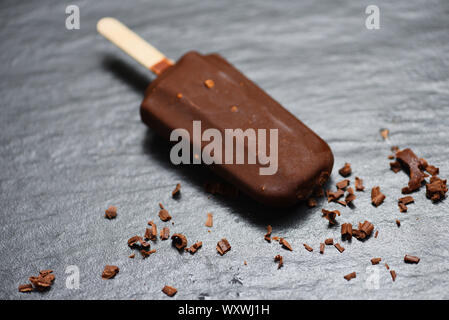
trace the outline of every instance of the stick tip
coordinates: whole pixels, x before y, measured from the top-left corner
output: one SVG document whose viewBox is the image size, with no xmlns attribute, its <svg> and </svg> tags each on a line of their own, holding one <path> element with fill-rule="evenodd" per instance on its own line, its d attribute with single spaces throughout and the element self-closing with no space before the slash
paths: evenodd
<svg viewBox="0 0 449 320">
<path fill-rule="evenodd" d="M 102 17 L 97 23 L 97 30 L 100 34 L 104 32 L 103 31 L 109 28 L 109 26 L 114 25 L 118 24 L 116 23 L 120 23 L 117 19 L 110 17 Z"/>
</svg>

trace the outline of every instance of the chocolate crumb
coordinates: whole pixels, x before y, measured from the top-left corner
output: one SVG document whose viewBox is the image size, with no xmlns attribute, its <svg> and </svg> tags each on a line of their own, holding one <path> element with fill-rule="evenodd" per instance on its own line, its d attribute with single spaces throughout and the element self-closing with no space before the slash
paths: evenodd
<svg viewBox="0 0 449 320">
<path fill-rule="evenodd" d="M 395 156 L 393 155 L 388 155 L 388 157 L 387 158 L 391 160 L 395 158 Z"/>
<path fill-rule="evenodd" d="M 272 229 L 271 225 L 268 225 L 267 228 L 267 232 L 264 237 L 265 240 L 269 242 L 271 242 L 271 239 Z"/>
<path fill-rule="evenodd" d="M 244 264 L 246 267 L 247 265 L 247 261 L 245 259 Z"/>
<path fill-rule="evenodd" d="M 226 253 L 231 249 L 231 247 L 227 239 L 223 238 L 217 244 L 216 248 L 219 254 L 222 256 Z"/>
<path fill-rule="evenodd" d="M 407 263 L 415 263 L 415 264 L 419 263 L 420 259 L 419 257 L 409 255 L 405 255 L 404 260 Z"/>
<path fill-rule="evenodd" d="M 280 243 L 284 248 L 289 250 L 292 251 L 293 251 L 291 246 L 284 238 L 280 238 Z"/>
<path fill-rule="evenodd" d="M 371 261 L 372 265 L 376 265 L 380 263 L 379 262 L 383 259 L 379 258 L 372 258 Z"/>
<path fill-rule="evenodd" d="M 312 252 L 313 250 L 313 248 L 308 245 L 304 243 L 303 245 L 307 251 Z"/>
<path fill-rule="evenodd" d="M 352 237 L 352 224 L 350 223 L 343 223 L 341 226 L 341 233 L 342 239 L 345 239 L 350 240 Z"/>
<path fill-rule="evenodd" d="M 114 206 L 110 206 L 105 212 L 105 217 L 108 219 L 112 219 L 116 218 L 117 214 L 117 208 Z"/>
<path fill-rule="evenodd" d="M 343 180 L 342 180 L 336 183 L 337 190 L 338 189 L 344 189 L 350 184 L 350 180 L 346 179 L 345 179 Z"/>
<path fill-rule="evenodd" d="M 161 220 L 165 222 L 171 220 L 171 218 L 172 218 L 167 210 L 163 209 L 162 208 L 159 212 L 159 216 Z"/>
<path fill-rule="evenodd" d="M 320 243 L 320 254 L 323 254 L 325 249 L 325 244 L 324 243 Z"/>
<path fill-rule="evenodd" d="M 276 255 L 274 259 L 275 262 L 278 262 L 278 269 L 280 269 L 283 265 L 283 257 L 280 255 Z"/>
<path fill-rule="evenodd" d="M 202 247 L 202 242 L 200 241 L 198 242 L 197 242 L 190 247 L 185 249 L 187 251 L 191 253 L 192 254 L 196 253 L 196 251 Z"/>
<path fill-rule="evenodd" d="M 168 227 L 163 227 L 163 228 L 160 232 L 160 238 L 161 240 L 165 240 L 169 239 L 170 235 L 170 231 Z"/>
<path fill-rule="evenodd" d="M 180 195 L 181 185 L 182 184 L 178 183 L 175 188 L 172 192 L 172 197 L 176 197 Z"/>
<path fill-rule="evenodd" d="M 328 223 L 333 225 L 337 223 L 336 219 L 335 221 L 337 215 L 340 216 L 340 212 L 337 210 L 331 211 L 324 209 L 322 209 L 323 217 L 325 218 L 330 222 Z"/>
<path fill-rule="evenodd" d="M 434 202 L 436 202 L 444 199 L 446 194 L 448 190 L 447 185 L 447 180 L 443 180 L 436 176 L 432 176 L 430 179 L 430 183 L 426 183 L 426 196 Z"/>
<path fill-rule="evenodd" d="M 380 188 L 381 187 L 377 186 L 372 188 L 371 195 L 372 204 L 377 207 L 378 206 L 383 203 L 384 199 L 385 199 L 385 195 L 381 193 Z"/>
<path fill-rule="evenodd" d="M 400 212 L 407 212 L 408 208 L 407 207 L 404 203 L 400 202 L 398 202 L 398 205 Z"/>
<path fill-rule="evenodd" d="M 394 282 L 397 276 L 396 272 L 394 270 L 390 270 L 390 272 L 393 282 Z"/>
<path fill-rule="evenodd" d="M 356 272 L 352 272 L 352 273 L 345 275 L 344 278 L 345 279 L 348 281 L 352 280 L 350 279 L 356 278 Z"/>
<path fill-rule="evenodd" d="M 334 245 L 341 254 L 345 249 L 346 248 L 342 247 L 339 243 L 338 243 L 334 244 Z"/>
<path fill-rule="evenodd" d="M 213 88 L 215 84 L 213 80 L 209 79 L 207 80 L 205 80 L 204 83 L 207 88 Z"/>
<path fill-rule="evenodd" d="M 115 277 L 118 272 L 119 274 L 119 269 L 117 266 L 111 265 L 106 265 L 102 274 L 102 278 L 105 279 L 111 279 Z"/>
<path fill-rule="evenodd" d="M 377 231 L 376 229 L 375 236 L 373 237 L 377 238 L 379 233 L 378 229 Z"/>
<path fill-rule="evenodd" d="M 355 185 L 356 191 L 364 191 L 365 187 L 363 185 L 363 180 L 358 177 L 355 177 Z"/>
<path fill-rule="evenodd" d="M 32 284 L 21 284 L 23 285 L 19 285 L 18 290 L 20 292 L 29 292 L 33 291 L 33 287 Z"/>
<path fill-rule="evenodd" d="M 398 227 L 400 227 L 401 224 L 399 220 L 397 218 L 396 221 L 395 221 Z"/>
<path fill-rule="evenodd" d="M 131 254 L 129 257 L 129 258 L 134 259 L 135 258 L 135 254 Z"/>
<path fill-rule="evenodd" d="M 160 210 L 161 209 L 165 209 L 162 203 L 159 203 Z"/>
<path fill-rule="evenodd" d="M 329 238 L 324 240 L 326 241 L 324 243 L 327 245 L 333 245 L 333 238 Z"/>
<path fill-rule="evenodd" d="M 385 262 L 385 266 L 388 271 L 390 268 L 388 264 L 386 263 Z"/>
<path fill-rule="evenodd" d="M 213 217 L 212 213 L 207 213 L 207 219 L 205 225 L 207 227 L 212 227 L 213 225 Z"/>
<path fill-rule="evenodd" d="M 177 293 L 177 289 L 173 287 L 169 286 L 166 285 L 162 290 L 162 292 L 166 294 L 167 296 L 172 297 Z"/>
<path fill-rule="evenodd" d="M 171 238 L 174 245 L 178 250 L 181 250 L 187 246 L 187 240 L 185 236 L 182 234 L 177 233 L 173 234 Z"/>
<path fill-rule="evenodd" d="M 349 163 L 345 163 L 345 165 L 341 168 L 339 170 L 340 175 L 344 177 L 345 177 L 349 176 L 352 172 L 351 165 Z"/>
</svg>

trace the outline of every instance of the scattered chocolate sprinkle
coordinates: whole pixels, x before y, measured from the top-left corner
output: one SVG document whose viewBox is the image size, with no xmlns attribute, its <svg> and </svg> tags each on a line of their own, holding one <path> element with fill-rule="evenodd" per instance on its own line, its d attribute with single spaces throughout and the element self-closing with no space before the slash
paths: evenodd
<svg viewBox="0 0 449 320">
<path fill-rule="evenodd" d="M 326 241 L 324 243 L 327 245 L 333 245 L 333 238 L 329 238 L 324 240 Z"/>
<path fill-rule="evenodd" d="M 407 212 L 408 208 L 407 207 L 404 203 L 400 202 L 398 202 L 398 205 L 400 212 Z"/>
<path fill-rule="evenodd" d="M 227 239 L 223 238 L 217 244 L 216 248 L 220 255 L 222 256 L 226 253 L 231 249 L 231 247 Z"/>
<path fill-rule="evenodd" d="M 132 254 L 128 257 L 132 259 L 135 258 L 135 254 Z"/>
<path fill-rule="evenodd" d="M 281 240 L 280 239 L 278 236 L 274 236 L 273 235 L 272 240 L 277 241 Z"/>
<path fill-rule="evenodd" d="M 177 289 L 173 287 L 169 286 L 166 285 L 162 290 L 162 292 L 166 294 L 167 296 L 172 297 L 177 293 Z"/>
<path fill-rule="evenodd" d="M 311 197 L 309 199 L 308 197 L 307 203 L 308 207 L 313 208 L 311 207 L 315 207 L 317 206 L 317 202 L 315 198 Z"/>
<path fill-rule="evenodd" d="M 346 179 L 345 179 L 343 180 L 342 180 L 336 183 L 336 187 L 339 189 L 344 189 L 350 184 L 350 180 Z"/>
<path fill-rule="evenodd" d="M 334 244 L 334 245 L 341 254 L 345 249 L 346 248 L 342 247 L 339 243 L 338 243 Z"/>
<path fill-rule="evenodd" d="M 117 266 L 111 265 L 106 265 L 102 274 L 102 278 L 105 279 L 111 279 L 115 277 L 118 272 L 119 274 L 119 269 Z"/>
<path fill-rule="evenodd" d="M 373 237 L 377 238 L 379 233 L 378 229 L 377 231 L 376 229 L 375 236 Z"/>
<path fill-rule="evenodd" d="M 313 250 L 313 248 L 308 245 L 304 243 L 303 245 L 307 251 L 312 252 Z"/>
<path fill-rule="evenodd" d="M 396 152 L 396 158 L 406 170 L 408 172 L 410 179 L 407 187 L 402 188 L 402 193 L 406 194 L 419 189 L 426 175 L 421 171 L 419 167 L 420 163 L 418 158 L 411 149 L 408 148 L 403 150 Z"/>
<path fill-rule="evenodd" d="M 269 242 L 271 242 L 271 239 L 272 229 L 271 225 L 268 225 L 267 228 L 267 232 L 264 237 L 265 240 Z"/>
<path fill-rule="evenodd" d="M 108 219 L 112 219 L 116 218 L 117 214 L 117 208 L 114 206 L 110 206 L 105 212 L 105 217 Z"/>
<path fill-rule="evenodd" d="M 161 209 L 165 209 L 162 203 L 159 203 L 160 210 Z"/>
<path fill-rule="evenodd" d="M 388 264 L 386 263 L 385 262 L 385 266 L 388 271 L 390 268 Z"/>
<path fill-rule="evenodd" d="M 280 255 L 276 255 L 274 259 L 275 262 L 278 262 L 278 269 L 280 269 L 283 265 L 283 257 Z"/>
<path fill-rule="evenodd" d="M 349 163 L 345 163 L 345 165 L 341 168 L 339 170 L 340 175 L 344 177 L 345 177 L 349 176 L 352 172 L 351 165 Z"/>
<path fill-rule="evenodd" d="M 323 254 L 325 249 L 325 244 L 324 243 L 320 243 L 320 254 Z"/>
<path fill-rule="evenodd" d="M 149 221 L 148 224 L 149 226 L 150 224 L 151 228 L 146 228 L 146 232 L 145 233 L 144 238 L 155 241 L 157 238 L 157 228 L 156 224 L 152 221 Z"/>
<path fill-rule="evenodd" d="M 446 194 L 448 190 L 447 185 L 447 180 L 443 180 L 436 176 L 432 176 L 430 179 L 430 183 L 426 183 L 426 196 L 434 202 L 436 202 L 444 199 Z"/>
<path fill-rule="evenodd" d="M 178 183 L 175 188 L 172 192 L 172 197 L 176 197 L 180 195 L 181 185 L 182 184 Z"/>
<path fill-rule="evenodd" d="M 396 221 L 395 221 L 398 227 L 400 227 L 401 224 L 399 220 L 397 218 Z"/>
<path fill-rule="evenodd" d="M 406 196 L 398 199 L 399 202 L 402 203 L 406 205 L 414 202 L 414 198 L 411 196 Z"/>
<path fill-rule="evenodd" d="M 341 233 L 342 239 L 345 239 L 350 240 L 352 237 L 352 224 L 348 223 L 343 223 L 341 226 Z"/>
<path fill-rule="evenodd" d="M 345 202 L 348 204 L 352 203 L 352 200 L 353 202 L 356 198 L 356 194 L 355 196 L 354 191 L 350 186 L 347 190 L 347 194 L 345 198 Z"/>
<path fill-rule="evenodd" d="M 381 187 L 377 186 L 372 188 L 371 195 L 372 204 L 377 207 L 378 206 L 383 203 L 384 199 L 385 199 L 385 195 L 381 193 L 380 188 Z"/>
<path fill-rule="evenodd" d="M 169 239 L 170 235 L 170 231 L 168 227 L 163 227 L 163 228 L 160 232 L 160 238 L 161 240 L 165 240 Z"/>
<path fill-rule="evenodd" d="M 159 216 L 161 220 L 165 222 L 171 220 L 171 218 L 172 218 L 167 210 L 163 209 L 162 208 L 159 212 Z"/>
<path fill-rule="evenodd" d="M 207 219 L 205 225 L 205 226 L 210 227 L 214 226 L 213 225 L 213 217 L 212 213 L 207 213 Z"/>
<path fill-rule="evenodd" d="M 215 86 L 213 85 L 215 85 L 213 80 L 209 79 L 207 80 L 205 80 L 204 83 L 205 84 L 207 88 L 211 88 Z"/>
<path fill-rule="evenodd" d="M 202 242 L 200 241 L 198 242 L 197 242 L 190 247 L 185 249 L 187 251 L 191 253 L 192 254 L 194 254 L 198 249 L 202 247 Z"/>
<path fill-rule="evenodd" d="M 289 250 L 292 251 L 293 251 L 291 246 L 284 238 L 280 238 L 280 243 L 284 248 Z"/>
<path fill-rule="evenodd" d="M 379 262 L 383 259 L 379 258 L 372 258 L 371 261 L 372 265 L 376 265 L 380 263 Z"/>
<path fill-rule="evenodd" d="M 177 233 L 173 234 L 171 238 L 174 245 L 178 250 L 181 250 L 187 246 L 187 240 L 185 236 L 182 234 Z"/>
<path fill-rule="evenodd" d="M 405 255 L 404 260 L 407 263 L 415 263 L 415 264 L 419 263 L 420 259 L 419 257 L 409 255 Z"/>
<path fill-rule="evenodd" d="M 384 140 L 388 139 L 389 131 L 388 129 L 382 129 L 380 132 L 382 137 Z"/>
<path fill-rule="evenodd" d="M 364 191 L 365 187 L 363 185 L 363 180 L 358 177 L 355 177 L 355 185 L 356 191 Z"/>
<path fill-rule="evenodd" d="M 397 276 L 396 272 L 394 270 L 390 270 L 390 273 L 393 281 L 395 281 L 395 280 Z"/>
<path fill-rule="evenodd" d="M 32 284 L 21 284 L 23 285 L 19 285 L 18 290 L 20 292 L 29 292 L 33 291 L 33 287 Z"/>
<path fill-rule="evenodd" d="M 133 247 L 137 245 L 137 243 L 142 241 L 143 240 L 142 237 L 135 235 L 137 236 L 134 236 L 129 239 L 128 240 L 128 245 L 129 247 Z"/>
<path fill-rule="evenodd" d="M 352 273 L 345 275 L 344 278 L 345 279 L 348 281 L 352 280 L 350 279 L 356 278 L 356 272 L 352 272 Z"/>
<path fill-rule="evenodd" d="M 396 173 L 400 171 L 401 171 L 401 164 L 397 161 L 393 161 L 395 162 L 390 162 L 390 169 L 395 173 Z"/>
<path fill-rule="evenodd" d="M 365 220 L 363 224 L 361 223 L 359 223 L 358 230 L 357 229 L 353 229 L 351 234 L 359 240 L 363 240 L 371 235 L 372 232 L 374 228 L 374 225 L 371 223 Z"/>
<path fill-rule="evenodd" d="M 336 224 L 337 221 L 335 220 L 337 215 L 340 216 L 340 212 L 337 210 L 331 211 L 324 209 L 322 209 L 323 217 L 327 219 L 330 222 L 328 223 L 333 225 Z"/>
<path fill-rule="evenodd" d="M 152 254 L 156 252 L 156 249 L 151 249 L 153 250 L 140 250 L 140 252 L 142 256 L 144 259 L 148 257 Z"/>
</svg>

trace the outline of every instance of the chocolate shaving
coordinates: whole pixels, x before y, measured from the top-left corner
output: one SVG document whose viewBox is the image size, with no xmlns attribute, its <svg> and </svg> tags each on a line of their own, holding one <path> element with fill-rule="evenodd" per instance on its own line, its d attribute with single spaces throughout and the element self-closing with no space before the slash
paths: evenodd
<svg viewBox="0 0 449 320">
<path fill-rule="evenodd" d="M 337 210 L 331 211 L 324 209 L 322 209 L 323 217 L 327 219 L 330 222 L 328 223 L 334 225 L 338 222 L 335 220 L 337 215 L 340 216 L 340 212 Z"/>
<path fill-rule="evenodd" d="M 376 265 L 380 263 L 379 262 L 383 259 L 379 258 L 372 258 L 371 261 L 372 265 Z"/>
<path fill-rule="evenodd" d="M 222 256 L 226 253 L 231 249 L 231 247 L 227 239 L 223 238 L 217 244 L 216 248 L 219 254 Z"/>
<path fill-rule="evenodd" d="M 444 199 L 446 194 L 448 190 L 447 185 L 447 180 L 443 180 L 436 176 L 432 176 L 430 179 L 430 183 L 426 183 L 426 196 L 434 202 L 436 202 Z"/>
<path fill-rule="evenodd" d="M 405 255 L 404 260 L 407 263 L 413 263 L 418 264 L 420 260 L 420 258 L 415 256 L 407 255 Z"/>
<path fill-rule="evenodd" d="M 326 193 L 328 202 L 335 201 L 336 201 L 341 197 L 344 195 L 344 190 L 340 189 L 339 188 L 336 192 L 332 192 L 328 190 Z"/>
<path fill-rule="evenodd" d="M 117 266 L 111 265 L 106 265 L 102 274 L 102 278 L 105 279 L 111 279 L 115 277 L 118 272 L 119 274 L 119 269 Z"/>
<path fill-rule="evenodd" d="M 170 235 L 170 231 L 168 227 L 163 227 L 163 228 L 160 232 L 160 238 L 161 240 L 165 240 L 169 239 Z"/>
<path fill-rule="evenodd" d="M 159 216 L 161 220 L 165 222 L 171 220 L 171 218 L 172 218 L 167 210 L 163 209 L 162 208 L 159 212 Z"/>
<path fill-rule="evenodd" d="M 192 254 L 196 253 L 197 250 L 202 247 L 202 242 L 200 241 L 198 242 L 197 242 L 190 247 L 185 249 L 187 251 L 191 253 Z"/>
<path fill-rule="evenodd" d="M 167 296 L 172 297 L 177 293 L 177 289 L 173 287 L 169 286 L 166 285 L 162 290 L 162 292 L 166 294 Z"/>
<path fill-rule="evenodd" d="M 212 213 L 207 213 L 207 219 L 205 225 L 207 227 L 212 227 L 213 225 L 213 217 Z"/>
<path fill-rule="evenodd" d="M 374 225 L 371 223 L 365 220 L 363 224 L 361 223 L 359 223 L 359 229 L 353 229 L 351 234 L 359 240 L 363 240 L 370 236 L 374 228 Z"/>
<path fill-rule="evenodd" d="M 345 275 L 344 278 L 345 279 L 348 281 L 354 278 L 356 278 L 356 272 L 352 272 L 352 273 Z"/>
<path fill-rule="evenodd" d="M 372 188 L 371 195 L 372 204 L 377 207 L 378 206 L 383 203 L 384 199 L 385 199 L 385 195 L 381 193 L 380 188 L 381 187 L 377 186 Z"/>
<path fill-rule="evenodd" d="M 418 158 L 411 149 L 408 148 L 403 150 L 396 152 L 396 158 L 409 174 L 410 179 L 407 187 L 402 188 L 402 193 L 407 194 L 419 189 L 426 175 L 421 171 L 420 166 L 420 162 Z"/>
<path fill-rule="evenodd" d="M 355 177 L 355 185 L 356 191 L 364 191 L 365 187 L 363 185 L 363 180 L 358 177 Z"/>
<path fill-rule="evenodd" d="M 180 195 L 181 185 L 182 184 L 178 183 L 175 188 L 172 192 L 172 197 L 176 197 Z"/>
<path fill-rule="evenodd" d="M 320 243 L 320 254 L 323 254 L 325 249 L 325 244 L 324 243 Z"/>
<path fill-rule="evenodd" d="M 390 270 L 390 272 L 393 282 L 394 282 L 397 276 L 396 272 L 394 270 Z"/>
<path fill-rule="evenodd" d="M 405 196 L 407 197 L 403 197 L 398 200 L 398 204 L 400 212 L 407 212 L 407 208 L 408 209 L 406 205 L 414 202 L 414 198 L 410 196 Z"/>
<path fill-rule="evenodd" d="M 346 239 L 349 240 L 352 238 L 352 224 L 348 223 L 343 223 L 341 227 L 341 233 L 342 239 Z"/>
<path fill-rule="evenodd" d="M 272 229 L 271 225 L 268 225 L 267 228 L 267 232 L 264 237 L 265 240 L 269 242 L 271 242 L 271 239 Z"/>
<path fill-rule="evenodd" d="M 156 252 L 156 249 L 151 249 L 153 250 L 140 250 L 140 252 L 142 256 L 144 259 L 148 257 L 152 254 Z"/>
<path fill-rule="evenodd" d="M 327 245 L 333 245 L 333 238 L 327 238 L 329 239 L 325 239 L 324 243 Z"/>
<path fill-rule="evenodd" d="M 20 292 L 29 292 L 33 291 L 33 287 L 32 284 L 21 284 L 23 285 L 19 285 L 18 290 Z"/>
<path fill-rule="evenodd" d="M 355 196 L 354 191 L 350 186 L 347 190 L 347 194 L 345 198 L 345 202 L 348 204 L 352 203 L 352 200 L 353 202 L 356 198 L 356 194 Z"/>
<path fill-rule="evenodd" d="M 350 184 L 350 180 L 346 179 L 343 180 L 336 183 L 337 190 L 338 189 L 344 189 Z"/>
<path fill-rule="evenodd" d="M 304 243 L 303 245 L 307 251 L 312 252 L 313 250 L 313 248 L 308 245 Z"/>
<path fill-rule="evenodd" d="M 137 245 L 138 241 L 139 243 L 143 241 L 142 237 L 135 235 L 137 236 L 134 236 L 129 239 L 128 240 L 128 245 L 129 247 L 133 247 Z"/>
<path fill-rule="evenodd" d="M 339 170 L 340 175 L 344 177 L 345 177 L 349 176 L 352 172 L 351 165 L 349 163 L 345 163 L 345 165 L 340 169 Z"/>
<path fill-rule="evenodd" d="M 149 221 L 148 224 L 149 226 L 150 224 L 151 228 L 146 228 L 145 234 L 143 238 L 155 241 L 157 238 L 157 228 L 156 224 L 152 221 Z"/>
<path fill-rule="evenodd" d="M 116 218 L 117 214 L 117 208 L 114 206 L 110 206 L 105 212 L 105 217 L 108 219 L 112 219 Z"/>
<path fill-rule="evenodd" d="M 291 246 L 284 238 L 280 238 L 280 243 L 284 248 L 289 250 L 292 251 L 293 251 Z"/>
<path fill-rule="evenodd" d="M 283 265 L 283 257 L 280 255 L 276 255 L 274 259 L 275 262 L 278 262 L 278 269 L 280 269 Z"/>
<path fill-rule="evenodd" d="M 172 237 L 171 237 L 173 245 L 179 250 L 181 250 L 187 246 L 187 241 L 186 237 L 182 234 L 177 233 L 173 234 Z"/>
<path fill-rule="evenodd" d="M 345 249 L 346 248 L 342 247 L 339 243 L 338 243 L 334 244 L 334 245 L 341 254 Z"/>
</svg>

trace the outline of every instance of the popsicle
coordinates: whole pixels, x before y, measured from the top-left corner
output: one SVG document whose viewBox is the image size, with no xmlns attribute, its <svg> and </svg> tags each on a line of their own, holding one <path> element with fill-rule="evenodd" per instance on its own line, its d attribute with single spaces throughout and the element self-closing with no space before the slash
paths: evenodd
<svg viewBox="0 0 449 320">
<path fill-rule="evenodd" d="M 326 182 L 332 170 L 334 160 L 332 152 L 326 142 L 218 54 L 203 55 L 194 51 L 184 54 L 175 64 L 156 49 L 114 18 L 102 18 L 97 25 L 98 31 L 158 76 L 147 88 L 140 110 L 142 121 L 165 139 L 173 141 L 173 132 L 177 129 L 182 129 L 188 139 L 193 151 L 192 163 L 199 163 L 204 156 L 207 148 L 218 136 L 203 138 L 209 128 L 222 135 L 222 142 L 210 154 L 207 166 L 220 176 L 258 202 L 272 206 L 289 206 L 306 199 Z M 254 129 L 255 135 L 248 134 L 243 140 L 232 137 L 228 140 L 230 133 L 239 129 L 246 134 Z M 237 161 L 238 147 L 244 148 L 244 161 Z M 259 132 L 265 132 L 266 140 L 260 140 Z M 224 141 L 234 141 L 230 148 Z M 269 163 L 268 158 L 277 163 Z M 250 162 L 251 157 L 257 161 Z"/>
</svg>

